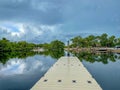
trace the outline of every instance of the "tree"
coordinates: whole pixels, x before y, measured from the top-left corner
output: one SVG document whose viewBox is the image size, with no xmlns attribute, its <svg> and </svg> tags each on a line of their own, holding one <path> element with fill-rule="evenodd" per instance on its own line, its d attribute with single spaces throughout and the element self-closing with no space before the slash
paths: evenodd
<svg viewBox="0 0 120 90">
<path fill-rule="evenodd" d="M 49 47 L 50 54 L 52 57 L 57 59 L 64 55 L 64 47 L 65 47 L 64 43 L 58 40 L 54 40 L 56 41 L 52 41 L 50 44 L 50 49 Z"/>
<path fill-rule="evenodd" d="M 1 41 L 0 39 L 0 50 L 3 51 L 10 51 L 11 49 L 9 42 L 10 41 L 5 38 L 4 37 Z"/>
<path fill-rule="evenodd" d="M 107 37 L 109 36 L 105 33 L 100 36 L 100 40 L 101 46 L 104 46 L 102 47 L 107 46 L 108 41 Z"/>
<path fill-rule="evenodd" d="M 108 38 L 108 42 L 107 45 L 108 47 L 112 47 L 115 46 L 115 36 L 112 36 Z"/>
<path fill-rule="evenodd" d="M 35 44 L 31 43 L 27 43 L 26 41 L 15 42 L 11 42 L 5 38 L 4 37 L 1 41 L 0 39 L 0 51 L 29 51 L 35 47 Z"/>
<path fill-rule="evenodd" d="M 120 38 L 117 38 L 116 41 L 116 45 L 120 45 Z"/>
<path fill-rule="evenodd" d="M 50 49 L 53 50 L 58 50 L 63 51 L 64 49 L 64 45 L 65 47 L 64 43 L 58 40 L 54 40 L 56 41 L 52 41 L 50 44 Z"/>
<path fill-rule="evenodd" d="M 89 36 L 85 38 L 87 47 L 94 46 L 95 42 L 94 43 L 95 39 L 95 36 L 91 35 L 89 35 Z"/>
<path fill-rule="evenodd" d="M 50 44 L 46 43 L 44 43 L 42 47 L 45 49 L 43 50 L 49 50 L 50 48 Z"/>
<path fill-rule="evenodd" d="M 74 37 L 72 40 L 71 38 L 72 44 L 71 46 L 76 47 L 84 47 L 85 43 L 85 40 L 80 36 L 76 36 L 78 37 Z"/>
</svg>

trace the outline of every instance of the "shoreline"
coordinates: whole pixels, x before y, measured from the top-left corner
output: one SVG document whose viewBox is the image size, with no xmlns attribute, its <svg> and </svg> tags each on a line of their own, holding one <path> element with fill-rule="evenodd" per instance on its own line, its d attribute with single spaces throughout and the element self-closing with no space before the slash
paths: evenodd
<svg viewBox="0 0 120 90">
<path fill-rule="evenodd" d="M 79 52 L 92 52 L 90 53 L 95 52 L 93 53 L 100 52 L 107 52 L 120 53 L 120 49 L 115 48 L 103 47 L 94 47 L 90 48 L 65 48 L 66 51 Z"/>
</svg>

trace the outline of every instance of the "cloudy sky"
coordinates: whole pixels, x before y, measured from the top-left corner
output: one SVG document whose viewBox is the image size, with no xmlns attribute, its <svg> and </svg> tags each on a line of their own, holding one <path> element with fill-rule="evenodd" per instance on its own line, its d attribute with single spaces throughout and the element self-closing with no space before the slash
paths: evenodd
<svg viewBox="0 0 120 90">
<path fill-rule="evenodd" d="M 74 36 L 79 35 L 83 36 L 91 34 L 98 34 L 106 33 L 110 35 L 114 35 L 118 37 L 119 37 L 120 29 L 120 5 L 120 0 L 0 0 L 0 38 L 5 37 L 9 39 L 9 40 L 16 41 L 25 40 L 29 42 L 40 43 L 46 42 L 50 42 L 51 40 L 58 39 L 64 41 L 68 40 L 69 39 Z"/>
</svg>

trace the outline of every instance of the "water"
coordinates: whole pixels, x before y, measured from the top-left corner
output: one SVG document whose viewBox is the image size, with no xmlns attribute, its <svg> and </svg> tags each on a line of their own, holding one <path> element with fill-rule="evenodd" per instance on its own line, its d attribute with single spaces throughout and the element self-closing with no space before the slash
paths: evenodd
<svg viewBox="0 0 120 90">
<path fill-rule="evenodd" d="M 25 59 L 14 58 L 10 59 L 4 64 L 0 63 L 0 90 L 28 90 L 43 76 L 46 72 L 46 71 L 57 61 L 49 56 L 39 55 L 33 55 L 35 56 L 25 58 Z"/>
<path fill-rule="evenodd" d="M 112 53 L 100 53 L 96 54 L 86 53 L 78 53 L 80 54 L 75 54 L 82 62 L 87 69 L 92 75 L 103 89 L 104 90 L 120 90 L 120 54 Z"/>
<path fill-rule="evenodd" d="M 28 90 L 44 75 L 47 71 L 57 60 L 60 56 L 56 54 L 55 55 L 55 51 L 54 54 L 42 53 L 30 53 L 23 56 L 23 53 L 17 54 L 16 55 L 12 53 L 11 55 L 11 53 L 3 55 L 1 56 L 6 56 L 6 58 L 4 58 L 0 56 L 0 62 L 1 60 L 0 67 L 0 90 Z M 118 54 L 99 54 L 81 53 L 74 53 L 75 57 L 76 55 L 84 65 L 104 90 L 120 90 L 120 55 Z M 63 55 L 62 53 L 61 56 Z"/>
<path fill-rule="evenodd" d="M 92 75 L 97 81 L 103 89 L 104 90 L 120 90 L 120 60 L 117 60 L 117 61 L 113 63 L 114 62 L 110 62 L 107 64 L 100 63 L 96 62 L 92 64 L 88 62 L 83 61 L 85 62 L 83 62 L 85 66 Z"/>
</svg>

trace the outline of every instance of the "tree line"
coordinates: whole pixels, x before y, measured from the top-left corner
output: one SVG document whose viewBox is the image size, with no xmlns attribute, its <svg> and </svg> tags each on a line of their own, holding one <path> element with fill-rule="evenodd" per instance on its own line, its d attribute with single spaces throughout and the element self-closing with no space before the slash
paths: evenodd
<svg viewBox="0 0 120 90">
<path fill-rule="evenodd" d="M 45 51 L 46 52 L 52 57 L 56 59 L 61 58 L 59 57 L 64 56 L 64 49 L 65 45 L 62 41 L 56 40 L 52 41 L 50 43 L 38 44 L 37 47 L 40 47 L 44 49 Z"/>
<path fill-rule="evenodd" d="M 80 36 L 77 36 L 71 39 L 72 43 L 70 46 L 71 47 L 113 47 L 117 45 L 120 45 L 120 38 L 116 38 L 114 35 L 110 36 L 109 36 L 105 33 L 99 36 L 90 35 L 84 38 Z"/>
<path fill-rule="evenodd" d="M 39 48 L 37 47 L 42 48 L 47 51 L 47 50 L 52 51 L 57 51 L 55 50 L 62 52 L 60 51 L 64 51 L 64 43 L 58 40 L 51 41 L 50 43 L 39 44 L 29 43 L 25 41 L 13 42 L 12 42 L 5 38 L 2 38 L 0 41 L 0 51 L 5 51 L 3 52 L 8 51 L 30 51 L 34 49 L 35 48 Z"/>
<path fill-rule="evenodd" d="M 62 41 L 56 40 L 52 41 L 50 43 L 38 44 L 35 46 L 38 47 L 42 48 L 46 51 L 49 51 L 47 50 L 52 51 L 58 50 L 61 51 L 65 50 L 64 49 L 65 45 Z"/>
<path fill-rule="evenodd" d="M 10 51 L 8 52 L 13 51 L 28 51 L 32 49 L 36 46 L 34 43 L 29 43 L 25 41 L 13 42 L 12 42 L 5 38 L 2 38 L 0 41 L 0 51 L 4 52 L 7 51 L 7 52 Z"/>
<path fill-rule="evenodd" d="M 64 43 L 58 40 L 53 41 L 49 43 L 39 44 L 29 43 L 25 41 L 13 42 L 10 41 L 5 38 L 2 38 L 0 41 L 0 62 L 4 64 L 11 58 L 25 58 L 29 56 L 34 56 L 36 54 L 44 55 L 48 56 L 49 55 L 53 58 L 57 59 L 61 57 L 62 56 L 64 56 Z M 42 52 L 34 52 L 33 49 L 35 48 L 42 48 L 45 50 Z"/>
</svg>

